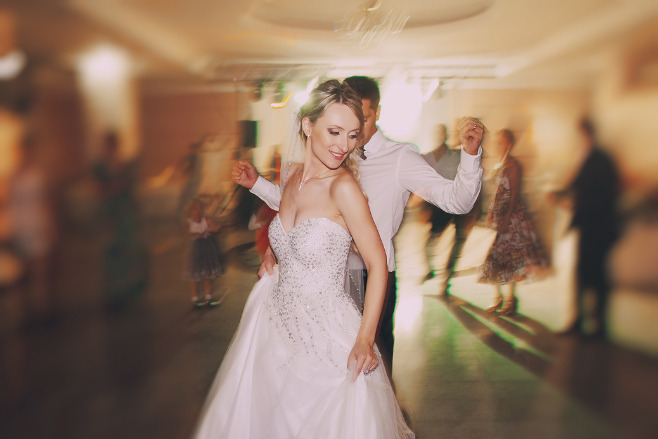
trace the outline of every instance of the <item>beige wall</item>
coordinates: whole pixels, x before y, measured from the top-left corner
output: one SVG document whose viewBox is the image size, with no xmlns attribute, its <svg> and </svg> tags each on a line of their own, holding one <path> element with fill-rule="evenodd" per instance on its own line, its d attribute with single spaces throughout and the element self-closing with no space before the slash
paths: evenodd
<svg viewBox="0 0 658 439">
<path fill-rule="evenodd" d="M 214 92 L 210 91 L 174 92 L 163 91 L 159 92 L 145 91 L 141 95 L 142 147 L 141 157 L 142 175 L 147 178 L 157 175 L 169 166 L 175 166 L 188 152 L 191 144 L 197 142 L 205 136 L 209 139 L 201 150 L 204 157 L 204 177 L 226 179 L 230 170 L 229 165 L 235 151 L 238 133 L 237 129 L 238 93 L 228 91 Z"/>
<path fill-rule="evenodd" d="M 34 129 L 38 137 L 38 143 L 40 152 L 39 159 L 42 165 L 47 168 L 52 181 L 64 184 L 84 176 L 88 170 L 89 164 L 86 158 L 84 134 L 82 105 L 76 93 L 70 91 L 45 89 L 38 94 L 33 111 Z"/>
<path fill-rule="evenodd" d="M 83 110 L 79 95 L 76 89 L 74 76 L 60 71 L 42 70 L 29 79 L 31 108 L 29 114 L 20 116 L 21 123 L 26 131 L 36 139 L 36 159 L 45 171 L 49 182 L 53 185 L 54 190 L 84 175 L 88 169 L 85 151 Z M 6 172 L 5 166 L 13 165 L 12 152 L 1 150 L 0 155 L 2 163 L 0 169 Z M 20 138 L 16 138 L 14 147 L 19 147 Z M 4 136 L 11 134 L 11 130 L 3 130 Z M 0 142 L 1 148 L 6 142 Z M 13 114 L 12 118 L 19 117 Z"/>
</svg>

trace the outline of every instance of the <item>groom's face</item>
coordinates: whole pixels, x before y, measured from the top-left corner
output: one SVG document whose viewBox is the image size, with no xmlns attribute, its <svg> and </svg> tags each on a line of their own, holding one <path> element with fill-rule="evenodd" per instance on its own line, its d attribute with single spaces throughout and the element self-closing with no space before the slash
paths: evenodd
<svg viewBox="0 0 658 439">
<path fill-rule="evenodd" d="M 364 145 L 368 143 L 377 130 L 376 123 L 378 119 L 379 115 L 379 108 L 373 109 L 371 106 L 371 101 L 368 99 L 362 99 L 362 109 L 364 117 L 364 122 L 362 134 L 362 141 Z"/>
</svg>

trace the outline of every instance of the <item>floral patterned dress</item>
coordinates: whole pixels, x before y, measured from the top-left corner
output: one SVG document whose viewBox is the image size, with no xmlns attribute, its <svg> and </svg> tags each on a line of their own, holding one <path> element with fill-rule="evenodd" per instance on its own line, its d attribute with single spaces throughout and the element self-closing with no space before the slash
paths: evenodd
<svg viewBox="0 0 658 439">
<path fill-rule="evenodd" d="M 497 190 L 488 210 L 487 223 L 498 231 L 495 240 L 485 261 L 481 268 L 479 282 L 493 284 L 505 284 L 538 279 L 549 273 L 550 263 L 545 251 L 539 240 L 520 197 L 517 197 L 510 207 L 512 193 L 508 176 L 509 164 L 497 171 L 496 179 L 497 183 Z M 504 234 L 500 232 L 500 227 L 508 208 L 512 209 L 507 230 Z M 509 157 L 508 161 L 515 160 Z"/>
</svg>

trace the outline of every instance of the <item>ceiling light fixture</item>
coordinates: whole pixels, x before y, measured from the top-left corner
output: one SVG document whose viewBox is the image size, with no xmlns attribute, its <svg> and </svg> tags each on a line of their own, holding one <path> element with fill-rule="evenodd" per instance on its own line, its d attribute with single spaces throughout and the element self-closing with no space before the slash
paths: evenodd
<svg viewBox="0 0 658 439">
<path fill-rule="evenodd" d="M 366 5 L 362 5 L 355 11 L 351 13 L 344 19 L 336 23 L 334 31 L 341 35 L 341 39 L 356 46 L 361 49 L 380 43 L 392 35 L 400 33 L 406 24 L 410 17 L 403 11 L 399 11 L 392 8 L 382 8 L 382 4 L 383 0 L 374 0 L 374 2 L 369 2 L 370 6 Z"/>
<path fill-rule="evenodd" d="M 275 109 L 279 109 L 285 107 L 289 100 L 292 94 L 293 93 L 288 93 L 283 99 L 282 101 L 278 102 L 271 103 L 271 108 Z"/>
</svg>

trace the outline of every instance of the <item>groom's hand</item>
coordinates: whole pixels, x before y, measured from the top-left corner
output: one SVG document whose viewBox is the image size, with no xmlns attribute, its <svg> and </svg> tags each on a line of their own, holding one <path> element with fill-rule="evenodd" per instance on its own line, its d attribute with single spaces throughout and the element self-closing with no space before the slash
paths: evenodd
<svg viewBox="0 0 658 439">
<path fill-rule="evenodd" d="M 470 155 L 476 155 L 480 146 L 481 145 L 485 129 L 483 124 L 478 120 L 472 117 L 460 117 L 459 124 L 459 130 L 460 140 L 463 150 Z"/>
<path fill-rule="evenodd" d="M 231 175 L 234 182 L 248 189 L 251 189 L 257 181 L 259 175 L 253 165 L 248 162 L 244 161 L 237 161 L 232 168 Z"/>
</svg>

